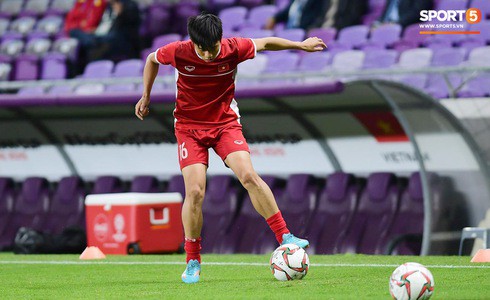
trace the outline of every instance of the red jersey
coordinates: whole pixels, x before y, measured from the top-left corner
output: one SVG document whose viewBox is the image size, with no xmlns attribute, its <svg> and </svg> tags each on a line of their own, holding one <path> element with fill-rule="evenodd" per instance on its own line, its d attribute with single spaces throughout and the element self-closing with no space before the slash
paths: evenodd
<svg viewBox="0 0 490 300">
<path fill-rule="evenodd" d="M 180 41 L 168 44 L 158 49 L 155 53 L 156 60 L 161 64 L 169 64 L 176 68 L 177 76 L 177 92 L 176 107 L 174 111 L 175 123 L 176 128 L 201 129 L 214 128 L 238 121 L 240 117 L 237 104 L 234 98 L 235 86 L 235 77 L 238 64 L 248 59 L 254 58 L 256 54 L 256 47 L 251 39 L 241 38 L 221 39 L 221 49 L 214 60 L 207 62 L 200 58 L 194 47 L 192 41 Z"/>
</svg>

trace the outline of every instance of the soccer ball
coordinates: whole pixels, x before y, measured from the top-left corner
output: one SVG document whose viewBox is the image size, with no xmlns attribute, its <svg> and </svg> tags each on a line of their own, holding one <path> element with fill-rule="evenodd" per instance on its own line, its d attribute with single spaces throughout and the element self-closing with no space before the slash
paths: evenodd
<svg viewBox="0 0 490 300">
<path fill-rule="evenodd" d="M 389 284 L 391 296 L 397 300 L 410 300 L 415 299 L 426 300 L 430 298 L 433 293 L 434 287 L 434 280 L 432 274 L 427 268 L 420 264 L 411 262 L 409 262 L 399 266 L 391 275 Z"/>
<path fill-rule="evenodd" d="M 298 246 L 293 244 L 285 244 L 278 247 L 272 254 L 270 260 L 270 268 L 274 277 L 278 280 L 282 281 L 298 279 L 302 279 L 307 274 L 309 266 L 309 258 L 305 250 Z"/>
</svg>

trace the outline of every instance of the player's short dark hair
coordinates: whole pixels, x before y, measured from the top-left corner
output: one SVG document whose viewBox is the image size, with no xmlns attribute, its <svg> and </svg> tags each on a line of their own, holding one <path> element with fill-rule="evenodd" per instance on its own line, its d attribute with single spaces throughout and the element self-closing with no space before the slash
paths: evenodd
<svg viewBox="0 0 490 300">
<path fill-rule="evenodd" d="M 222 23 L 219 17 L 213 14 L 201 13 L 200 15 L 189 17 L 187 25 L 188 33 L 192 42 L 196 44 L 202 48 L 202 50 L 209 51 L 214 49 L 217 42 L 221 40 L 223 31 L 222 28 Z"/>
</svg>

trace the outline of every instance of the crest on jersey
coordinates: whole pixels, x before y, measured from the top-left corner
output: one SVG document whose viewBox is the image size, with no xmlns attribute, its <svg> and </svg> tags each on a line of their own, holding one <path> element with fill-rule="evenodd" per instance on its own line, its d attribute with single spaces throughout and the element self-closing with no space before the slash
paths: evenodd
<svg viewBox="0 0 490 300">
<path fill-rule="evenodd" d="M 195 70 L 195 66 L 186 66 L 183 68 L 189 72 L 191 72 Z"/>
<path fill-rule="evenodd" d="M 222 64 L 218 66 L 218 72 L 224 72 L 229 70 L 229 66 L 226 62 L 226 64 Z"/>
</svg>

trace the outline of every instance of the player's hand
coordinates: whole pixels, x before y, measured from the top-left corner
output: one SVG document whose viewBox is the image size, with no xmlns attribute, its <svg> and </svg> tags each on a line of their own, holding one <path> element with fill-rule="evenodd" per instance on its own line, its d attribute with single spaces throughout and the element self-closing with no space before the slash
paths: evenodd
<svg viewBox="0 0 490 300">
<path fill-rule="evenodd" d="M 327 48 L 326 44 L 320 38 L 316 37 L 310 37 L 302 42 L 302 47 L 304 51 L 311 52 L 321 51 Z"/>
<path fill-rule="evenodd" d="M 149 113 L 149 109 L 150 99 L 147 97 L 142 97 L 137 103 L 135 106 L 135 115 L 141 120 L 143 120 Z"/>
</svg>

